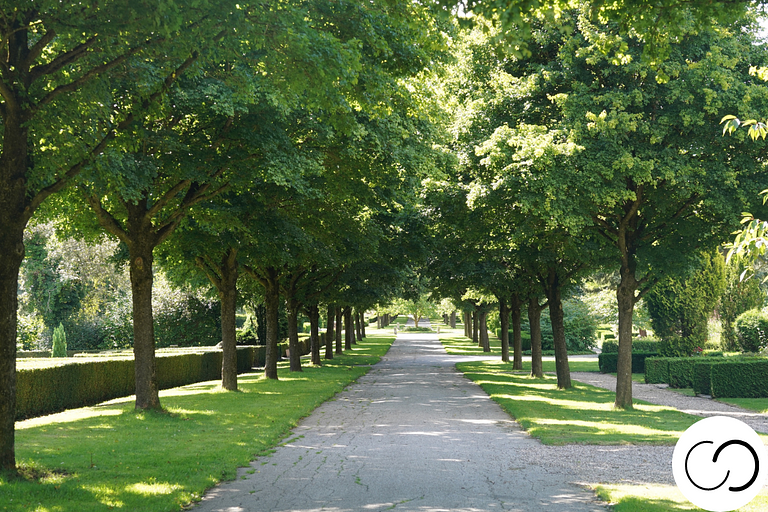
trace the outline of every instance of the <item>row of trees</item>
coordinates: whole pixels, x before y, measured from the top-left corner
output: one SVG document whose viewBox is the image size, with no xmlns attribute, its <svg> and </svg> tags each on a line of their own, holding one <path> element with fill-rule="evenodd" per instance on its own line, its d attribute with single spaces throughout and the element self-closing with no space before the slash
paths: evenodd
<svg viewBox="0 0 768 512">
<path fill-rule="evenodd" d="M 532 21 L 527 58 L 511 57 L 500 50 L 495 25 L 481 19 L 454 44 L 455 61 L 441 85 L 442 101 L 454 115 L 447 120 L 451 136 L 445 143 L 459 158 L 452 175 L 430 183 L 425 202 L 436 242 L 430 264 L 436 293 L 472 307 L 480 313 L 497 304 L 501 314 L 503 357 L 507 361 L 506 319 L 511 312 L 515 345 L 518 349 L 521 308 L 526 303 L 531 331 L 534 375 L 540 375 L 539 314 L 548 306 L 552 323 L 559 388 L 571 387 L 563 325 L 562 294 L 586 275 L 601 269 L 620 273 L 615 297 L 618 303 L 619 359 L 616 407 L 631 408 L 631 350 L 634 307 L 644 297 L 662 299 L 674 290 L 670 280 L 695 268 L 738 227 L 740 211 L 752 211 L 765 180 L 762 146 L 743 144 L 745 135 L 723 138 L 717 125 L 724 113 L 764 111 L 768 105 L 768 88 L 749 73 L 750 67 L 764 65 L 765 53 L 748 18 L 688 35 L 668 46 L 665 62 L 655 64 L 646 59 L 648 47 L 640 37 L 622 37 L 614 25 L 598 23 L 585 10 L 563 12 L 561 23 Z M 688 339 L 696 338 L 687 326 L 668 326 Z M 649 296 L 661 282 L 668 288 Z"/>
<path fill-rule="evenodd" d="M 277 378 L 277 309 L 280 293 L 287 303 L 290 341 L 295 349 L 297 312 L 303 308 L 312 320 L 314 337 L 321 304 L 351 316 L 351 305 L 365 307 L 395 291 L 410 250 L 413 186 L 433 165 L 428 104 L 413 79 L 438 56 L 444 41 L 428 8 L 411 2 L 374 3 L 309 1 L 276 3 L 176 1 L 161 3 L 125 1 L 73 6 L 52 2 L 0 3 L 3 147 L 0 162 L 0 244 L 4 248 L 0 278 L 0 468 L 14 470 L 15 365 L 18 274 L 25 254 L 23 236 L 28 224 L 53 220 L 61 236 L 96 241 L 106 234 L 119 242 L 117 256 L 130 270 L 137 409 L 160 408 L 155 371 L 155 339 L 152 300 L 154 273 L 159 263 L 172 281 L 213 288 L 221 304 L 221 337 L 224 349 L 223 388 L 236 390 L 235 315 L 240 287 L 251 302 L 264 301 L 267 313 L 267 378 Z M 291 369 L 299 371 L 298 350 L 292 350 Z"/>
</svg>

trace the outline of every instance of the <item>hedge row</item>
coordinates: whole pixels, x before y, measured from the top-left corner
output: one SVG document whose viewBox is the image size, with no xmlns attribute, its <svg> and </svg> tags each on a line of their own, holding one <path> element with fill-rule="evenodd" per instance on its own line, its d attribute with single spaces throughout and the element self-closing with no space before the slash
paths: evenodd
<svg viewBox="0 0 768 512">
<path fill-rule="evenodd" d="M 632 344 L 633 352 L 644 352 L 649 353 L 654 352 L 658 352 L 658 341 L 656 340 L 635 339 Z M 603 353 L 618 353 L 618 340 L 614 339 L 606 339 L 603 343 L 601 349 Z"/>
<path fill-rule="evenodd" d="M 600 372 L 605 373 L 617 373 L 617 367 L 618 353 L 606 353 L 604 352 L 599 355 L 598 359 Z M 647 358 L 651 358 L 659 355 L 655 352 L 632 352 L 632 373 L 645 373 L 645 362 Z"/>
<path fill-rule="evenodd" d="M 54 367 L 34 369 L 21 369 L 17 371 L 17 391 L 16 419 L 19 420 L 62 411 L 68 409 L 92 405 L 108 400 L 131 395 L 135 392 L 134 363 L 133 359 L 106 359 L 97 361 L 76 362 Z M 222 351 L 207 352 L 165 356 L 159 353 L 156 359 L 159 389 L 166 389 L 203 381 L 221 379 Z M 256 346 L 238 347 L 237 354 L 238 373 L 244 373 L 252 368 L 257 350 Z"/>
<path fill-rule="evenodd" d="M 675 388 L 692 388 L 696 394 L 710 395 L 719 398 L 741 398 L 768 397 L 768 361 L 764 358 L 683 357 L 679 358 L 659 357 L 646 360 L 645 379 L 647 383 L 666 383 Z"/>
</svg>

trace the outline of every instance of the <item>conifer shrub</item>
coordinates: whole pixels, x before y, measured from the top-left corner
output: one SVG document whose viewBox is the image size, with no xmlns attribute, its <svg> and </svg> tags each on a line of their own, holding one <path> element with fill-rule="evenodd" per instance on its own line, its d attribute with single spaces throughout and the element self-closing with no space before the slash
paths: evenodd
<svg viewBox="0 0 768 512">
<path fill-rule="evenodd" d="M 761 359 L 736 361 L 718 365 L 711 366 L 711 395 L 715 398 L 761 398 L 768 397 L 768 360 Z"/>
<path fill-rule="evenodd" d="M 669 362 L 670 358 L 664 357 L 650 357 L 645 360 L 645 382 L 649 384 L 655 384 L 664 383 L 668 384 L 669 380 Z"/>
<path fill-rule="evenodd" d="M 52 348 L 51 357 L 67 357 L 67 344 L 66 333 L 62 324 L 59 323 L 58 327 L 54 328 L 52 342 Z"/>
</svg>

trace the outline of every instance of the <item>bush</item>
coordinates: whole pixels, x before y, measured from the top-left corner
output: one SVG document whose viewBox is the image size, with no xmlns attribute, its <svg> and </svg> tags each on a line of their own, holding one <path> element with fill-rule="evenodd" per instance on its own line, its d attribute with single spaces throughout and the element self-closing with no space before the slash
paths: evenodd
<svg viewBox="0 0 768 512">
<path fill-rule="evenodd" d="M 692 336 L 684 337 L 673 334 L 665 337 L 658 343 L 658 353 L 664 357 L 685 357 L 693 355 L 697 350 L 703 346 L 704 340 L 699 336 Z"/>
<path fill-rule="evenodd" d="M 736 350 L 738 345 L 734 330 L 734 322 L 739 315 L 749 310 L 761 307 L 763 303 L 764 295 L 761 290 L 757 279 L 741 279 L 741 274 L 745 269 L 743 260 L 734 257 L 726 267 L 726 288 L 720 302 L 719 311 L 722 324 L 722 347 L 727 350 Z"/>
<path fill-rule="evenodd" d="M 94 405 L 103 401 L 131 395 L 135 392 L 134 363 L 132 359 L 106 359 L 98 361 L 75 362 L 54 367 L 17 370 L 17 403 L 16 416 L 17 420 L 49 414 L 72 408 Z M 158 356 L 157 361 L 158 384 L 161 390 L 202 381 L 219 379 L 221 375 L 222 351 L 210 351 L 202 353 L 188 353 L 177 355 Z M 253 365 L 256 355 L 256 347 L 238 348 L 237 355 L 238 374 L 249 371 Z"/>
<path fill-rule="evenodd" d="M 634 339 L 632 344 L 633 352 L 650 352 L 659 353 L 659 341 L 654 338 L 642 338 L 640 339 Z M 606 339 L 603 343 L 602 348 L 602 352 L 614 353 L 618 353 L 618 340 L 614 339 Z"/>
<path fill-rule="evenodd" d="M 693 388 L 694 377 L 693 368 L 696 363 L 703 361 L 703 358 L 685 357 L 679 357 L 669 359 L 669 386 L 675 388 Z"/>
<path fill-rule="evenodd" d="M 567 351 L 572 352 L 590 351 L 596 344 L 596 335 L 598 324 L 596 320 L 590 313 L 588 306 L 577 298 L 563 300 L 564 325 Z M 542 312 L 541 322 L 542 350 L 553 350 L 554 346 L 552 328 L 548 308 Z M 523 331 L 531 332 L 526 320 L 523 324 Z"/>
<path fill-rule="evenodd" d="M 618 353 L 601 353 L 598 358 L 600 372 L 605 373 L 616 373 L 617 369 Z M 659 355 L 655 353 L 650 353 L 632 352 L 632 373 L 645 373 L 645 359 Z"/>
<path fill-rule="evenodd" d="M 757 309 L 753 309 L 739 315 L 734 323 L 734 327 L 737 340 L 743 352 L 758 352 L 768 346 L 768 315 Z"/>
<path fill-rule="evenodd" d="M 711 366 L 711 395 L 716 398 L 761 398 L 768 397 L 768 360 L 764 359 L 737 361 Z"/>
<path fill-rule="evenodd" d="M 693 389 L 696 394 L 711 395 L 711 367 L 715 364 L 722 364 L 728 361 L 724 358 L 706 358 L 708 359 L 699 360 L 694 363 L 693 370 Z"/>
<path fill-rule="evenodd" d="M 652 357 L 645 360 L 645 382 L 651 384 L 665 383 L 668 384 L 669 380 L 669 362 L 670 358 L 664 357 Z"/>
<path fill-rule="evenodd" d="M 66 333 L 62 324 L 61 323 L 53 330 L 52 346 L 52 350 L 51 357 L 67 357 L 67 342 Z"/>
</svg>

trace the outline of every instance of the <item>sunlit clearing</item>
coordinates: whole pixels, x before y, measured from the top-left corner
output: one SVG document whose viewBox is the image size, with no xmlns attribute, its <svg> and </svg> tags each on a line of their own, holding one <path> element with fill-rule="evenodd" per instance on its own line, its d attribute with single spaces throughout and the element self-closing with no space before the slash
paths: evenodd
<svg viewBox="0 0 768 512">
<path fill-rule="evenodd" d="M 677 438 L 679 434 L 637 425 L 625 425 L 614 423 L 568 419 L 562 420 L 547 418 L 532 418 L 539 425 L 558 425 L 572 427 L 578 426 L 593 429 L 597 429 L 604 435 L 608 435 L 619 434 L 628 435 L 628 434 L 649 436 L 672 437 Z"/>
<path fill-rule="evenodd" d="M 145 496 L 169 494 L 178 489 L 180 489 L 180 486 L 167 483 L 142 483 L 144 482 L 126 486 L 126 491 Z"/>
<path fill-rule="evenodd" d="M 123 413 L 123 409 L 118 408 L 88 407 L 86 408 L 74 409 L 51 415 L 16 422 L 15 426 L 16 430 L 21 430 L 50 424 L 72 422 L 94 417 L 105 416 L 118 416 Z"/>
</svg>

